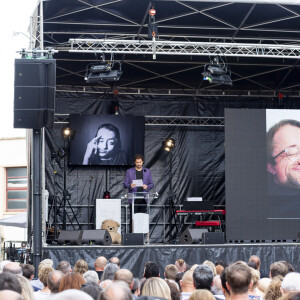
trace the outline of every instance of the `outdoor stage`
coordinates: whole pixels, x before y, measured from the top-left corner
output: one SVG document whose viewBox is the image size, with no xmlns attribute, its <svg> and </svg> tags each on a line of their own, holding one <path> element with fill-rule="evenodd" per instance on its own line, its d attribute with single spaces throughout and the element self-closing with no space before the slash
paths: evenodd
<svg viewBox="0 0 300 300">
<path fill-rule="evenodd" d="M 130 269 L 133 273 L 135 277 L 142 277 L 144 265 L 148 261 L 156 262 L 159 265 L 161 277 L 164 272 L 164 267 L 168 264 L 173 264 L 179 258 L 183 258 L 189 265 L 200 264 L 205 260 L 210 260 L 214 262 L 222 260 L 228 263 L 238 260 L 248 261 L 250 255 L 257 255 L 261 260 L 261 271 L 262 277 L 268 276 L 269 272 L 269 267 L 274 261 L 285 260 L 289 262 L 294 266 L 296 270 L 300 270 L 300 264 L 299 260 L 300 252 L 300 244 L 296 243 L 262 243 L 260 244 L 231 244 L 209 245 L 196 244 L 184 245 L 168 245 L 158 244 L 139 246 L 93 246 L 47 246 L 43 248 L 43 259 L 48 258 L 54 260 L 54 266 L 57 266 L 58 262 L 62 260 L 66 260 L 70 262 L 73 267 L 78 259 L 82 259 L 86 260 L 91 270 L 93 270 L 95 259 L 99 256 L 104 256 L 108 258 L 115 256 L 119 257 L 121 262 L 121 267 Z"/>
</svg>

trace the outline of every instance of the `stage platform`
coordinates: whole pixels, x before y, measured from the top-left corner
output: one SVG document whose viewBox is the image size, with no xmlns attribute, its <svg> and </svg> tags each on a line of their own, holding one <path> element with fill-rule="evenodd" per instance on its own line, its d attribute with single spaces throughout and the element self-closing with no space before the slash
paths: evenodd
<svg viewBox="0 0 300 300">
<path fill-rule="evenodd" d="M 285 260 L 291 263 L 299 273 L 300 269 L 300 243 L 270 243 L 252 244 L 230 244 L 208 245 L 197 244 L 181 245 L 155 244 L 150 245 L 132 246 L 115 245 L 107 246 L 97 246 L 93 245 L 85 246 L 47 246 L 43 247 L 43 259 L 48 258 L 53 259 L 55 268 L 60 260 L 66 260 L 70 262 L 73 267 L 78 259 L 86 260 L 91 270 L 94 270 L 94 265 L 95 259 L 99 256 L 104 256 L 108 258 L 115 256 L 119 257 L 121 262 L 121 268 L 126 268 L 131 270 L 135 277 L 142 277 L 145 263 L 149 261 L 155 262 L 159 265 L 161 277 L 163 276 L 164 268 L 167 264 L 174 264 L 177 258 L 183 258 L 189 265 L 200 264 L 205 260 L 210 260 L 214 262 L 222 260 L 228 263 L 238 260 L 248 261 L 250 255 L 257 255 L 262 260 L 261 271 L 263 277 L 268 276 L 269 272 L 269 267 L 274 261 Z"/>
</svg>

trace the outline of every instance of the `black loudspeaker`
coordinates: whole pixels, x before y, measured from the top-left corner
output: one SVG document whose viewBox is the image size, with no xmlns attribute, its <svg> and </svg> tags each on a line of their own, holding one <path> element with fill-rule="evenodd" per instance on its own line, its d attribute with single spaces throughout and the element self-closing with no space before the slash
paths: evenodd
<svg viewBox="0 0 300 300">
<path fill-rule="evenodd" d="M 14 128 L 27 128 L 38 129 L 44 127 L 52 127 L 54 120 L 56 69 L 56 60 L 52 59 L 16 59 L 15 62 L 14 110 Z"/>
<path fill-rule="evenodd" d="M 122 235 L 122 241 L 123 245 L 143 245 L 144 243 L 143 233 L 126 233 Z"/>
<path fill-rule="evenodd" d="M 202 238 L 202 234 L 209 231 L 206 229 L 195 229 L 187 228 L 181 235 L 179 238 L 179 243 L 182 244 L 197 244 L 201 243 Z"/>
<path fill-rule="evenodd" d="M 83 230 L 82 239 L 82 244 L 88 244 L 103 245 L 107 246 L 112 244 L 112 239 L 108 231 L 106 230 L 97 229 L 95 230 Z"/>
<path fill-rule="evenodd" d="M 81 245 L 82 243 L 82 234 L 83 234 L 82 230 L 77 230 L 67 231 L 62 230 L 64 231 L 61 231 L 59 236 L 58 239 L 58 244 L 62 244 L 77 245 Z"/>
<path fill-rule="evenodd" d="M 224 244 L 224 233 L 222 232 L 204 232 L 202 238 L 202 244 Z"/>
</svg>

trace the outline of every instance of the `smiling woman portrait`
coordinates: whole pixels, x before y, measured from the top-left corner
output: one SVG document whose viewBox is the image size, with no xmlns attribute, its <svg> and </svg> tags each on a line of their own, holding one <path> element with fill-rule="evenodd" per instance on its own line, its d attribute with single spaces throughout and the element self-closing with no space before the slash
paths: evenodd
<svg viewBox="0 0 300 300">
<path fill-rule="evenodd" d="M 127 163 L 125 152 L 121 148 L 121 142 L 119 130 L 116 126 L 106 123 L 108 124 L 102 124 L 97 130 L 96 136 L 88 143 L 82 164 L 85 165 L 122 165 Z"/>
</svg>

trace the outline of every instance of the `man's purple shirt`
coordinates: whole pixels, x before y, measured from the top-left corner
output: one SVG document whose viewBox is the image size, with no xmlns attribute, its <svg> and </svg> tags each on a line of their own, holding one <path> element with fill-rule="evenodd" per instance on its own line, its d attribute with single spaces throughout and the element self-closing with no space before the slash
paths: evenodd
<svg viewBox="0 0 300 300">
<path fill-rule="evenodd" d="M 136 170 L 134 166 L 133 168 L 131 168 L 126 171 L 126 175 L 124 181 L 124 187 L 127 188 L 130 193 L 138 192 L 137 191 L 137 187 L 131 188 L 132 180 L 136 180 Z M 147 192 L 153 188 L 154 186 L 153 180 L 152 179 L 151 172 L 148 168 L 144 168 L 143 166 L 143 184 L 147 185 L 147 189 L 143 191 Z"/>
</svg>

